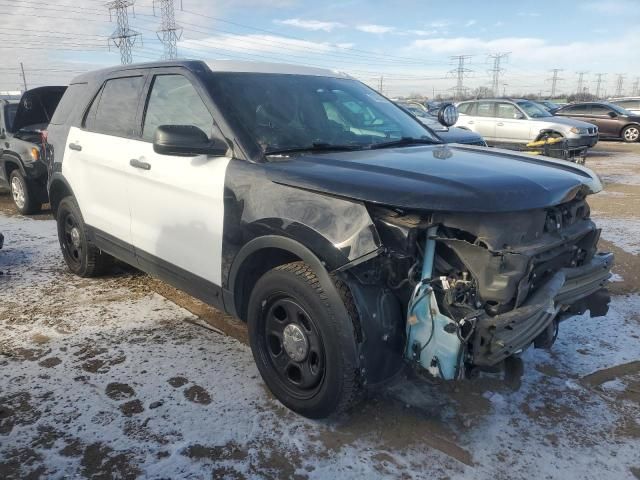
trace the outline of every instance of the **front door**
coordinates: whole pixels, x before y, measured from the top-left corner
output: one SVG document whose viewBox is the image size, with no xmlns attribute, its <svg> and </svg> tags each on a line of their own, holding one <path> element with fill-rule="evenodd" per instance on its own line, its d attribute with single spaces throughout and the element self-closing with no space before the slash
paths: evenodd
<svg viewBox="0 0 640 480">
<path fill-rule="evenodd" d="M 593 104 L 588 119 L 586 119 L 589 123 L 593 123 L 598 126 L 599 131 L 601 135 L 617 137 L 620 133 L 620 121 L 617 112 L 605 105 Z"/>
<path fill-rule="evenodd" d="M 143 119 L 142 137 L 129 155 L 129 191 L 131 202 L 131 226 L 132 242 L 139 260 L 147 268 L 157 268 L 163 273 L 189 281 L 193 276 L 221 286 L 221 266 L 222 234 L 224 213 L 223 198 L 225 174 L 230 157 L 211 157 L 203 155 L 187 157 L 156 154 L 153 149 L 153 138 L 156 128 L 161 125 L 195 125 L 210 135 L 216 127 L 212 116 L 196 86 L 189 78 L 178 73 L 156 74 L 150 82 L 147 104 Z"/>
<path fill-rule="evenodd" d="M 511 103 L 505 102 L 498 102 L 496 106 L 496 140 L 501 142 L 526 143 L 530 140 L 531 134 L 531 122 L 516 106 Z"/>
</svg>

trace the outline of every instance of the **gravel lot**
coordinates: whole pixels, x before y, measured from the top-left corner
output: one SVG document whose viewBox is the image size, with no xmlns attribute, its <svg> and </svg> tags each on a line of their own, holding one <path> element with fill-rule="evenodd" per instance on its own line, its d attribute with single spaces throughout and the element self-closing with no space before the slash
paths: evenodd
<svg viewBox="0 0 640 480">
<path fill-rule="evenodd" d="M 55 478 L 288 478 L 573 479 L 640 479 L 640 180 L 640 146 L 602 141 L 586 162 L 607 182 L 605 191 L 591 198 L 593 215 L 604 229 L 602 247 L 617 254 L 611 311 L 606 318 L 575 317 L 561 324 L 560 337 L 550 352 L 529 349 L 523 356 L 524 374 L 505 383 L 499 376 L 485 375 L 473 382 L 443 384 L 412 377 L 400 379 L 341 420 L 314 422 L 299 417 L 280 406 L 266 390 L 253 363 L 242 324 L 161 283 L 125 267 L 106 278 L 85 281 L 67 273 L 60 254 L 53 221 L 47 213 L 27 219 L 14 213 L 7 195 L 0 195 L 0 229 L 6 236 L 0 257 L 0 479 Z"/>
</svg>

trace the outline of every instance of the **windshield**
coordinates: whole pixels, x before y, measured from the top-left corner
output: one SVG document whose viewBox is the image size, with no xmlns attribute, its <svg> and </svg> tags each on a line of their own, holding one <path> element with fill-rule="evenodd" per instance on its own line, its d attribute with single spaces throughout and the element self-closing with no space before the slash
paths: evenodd
<svg viewBox="0 0 640 480">
<path fill-rule="evenodd" d="M 540 118 L 553 116 L 550 113 L 540 106 L 532 102 L 528 101 L 520 101 L 522 102 L 517 102 L 518 106 L 531 118 Z"/>
<path fill-rule="evenodd" d="M 631 112 L 620 106 L 615 104 L 609 103 L 610 104 L 606 104 L 617 113 L 621 115 L 625 115 L 628 116 L 633 115 Z"/>
<path fill-rule="evenodd" d="M 15 117 L 18 106 L 19 105 L 16 103 L 5 105 L 4 113 L 5 123 L 6 127 L 8 131 L 12 131 L 12 127 Z"/>
<path fill-rule="evenodd" d="M 243 130 L 248 137 L 259 145 L 262 152 L 267 154 L 280 151 L 311 148 L 315 146 L 340 146 L 351 149 L 363 149 L 392 141 L 411 138 L 440 143 L 427 129 L 396 105 L 356 80 L 307 75 L 267 74 L 260 73 L 216 73 L 211 76 L 210 84 L 211 94 L 234 129 Z"/>
</svg>

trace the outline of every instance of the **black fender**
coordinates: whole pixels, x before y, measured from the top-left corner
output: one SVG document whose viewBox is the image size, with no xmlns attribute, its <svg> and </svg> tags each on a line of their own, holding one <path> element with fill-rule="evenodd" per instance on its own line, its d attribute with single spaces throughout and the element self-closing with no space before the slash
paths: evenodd
<svg viewBox="0 0 640 480">
<path fill-rule="evenodd" d="M 2 173 L 6 180 L 9 181 L 9 174 L 7 170 L 7 163 L 15 164 L 22 175 L 26 177 L 27 175 L 22 161 L 18 155 L 10 151 L 5 150 L 0 157 L 0 165 L 2 169 Z"/>
<path fill-rule="evenodd" d="M 55 218 L 58 205 L 63 198 L 69 195 L 75 197 L 73 190 L 65 177 L 58 171 L 54 171 L 51 175 L 48 182 L 47 187 L 52 212 Z"/>
</svg>

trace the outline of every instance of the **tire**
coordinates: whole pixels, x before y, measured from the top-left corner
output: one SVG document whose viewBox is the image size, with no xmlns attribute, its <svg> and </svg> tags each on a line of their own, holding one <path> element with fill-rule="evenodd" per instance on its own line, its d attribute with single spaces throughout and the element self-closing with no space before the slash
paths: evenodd
<svg viewBox="0 0 640 480">
<path fill-rule="evenodd" d="M 338 294 L 348 302 L 336 306 L 323 290 L 317 277 L 309 266 L 302 262 L 294 262 L 274 268 L 260 278 L 251 292 L 248 308 L 248 328 L 250 344 L 255 361 L 263 379 L 276 398 L 287 407 L 297 413 L 309 418 L 323 418 L 346 411 L 360 399 L 362 390 L 357 364 L 357 342 L 354 327 L 354 305 L 345 296 L 347 292 L 346 286 L 338 285 Z M 346 317 L 336 315 L 344 307 L 348 313 Z"/>
<path fill-rule="evenodd" d="M 82 277 L 93 277 L 98 276 L 106 272 L 112 263 L 113 258 L 87 241 L 86 228 L 80 210 L 74 198 L 69 196 L 60 201 L 57 212 L 57 223 L 58 237 L 65 262 L 72 273 Z"/>
<path fill-rule="evenodd" d="M 11 172 L 9 179 L 10 188 L 13 201 L 19 213 L 23 215 L 30 215 L 40 211 L 42 205 L 37 200 L 32 188 L 18 169 L 16 169 Z"/>
<path fill-rule="evenodd" d="M 624 142 L 628 143 L 632 143 L 640 141 L 640 126 L 635 125 L 631 125 L 624 128 L 622 132 L 622 138 Z"/>
</svg>

